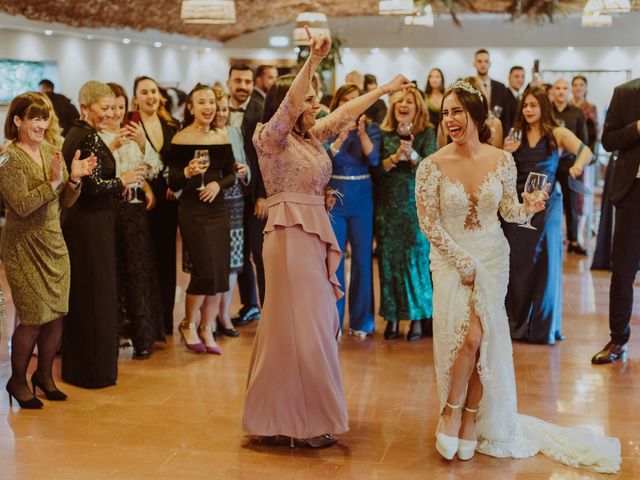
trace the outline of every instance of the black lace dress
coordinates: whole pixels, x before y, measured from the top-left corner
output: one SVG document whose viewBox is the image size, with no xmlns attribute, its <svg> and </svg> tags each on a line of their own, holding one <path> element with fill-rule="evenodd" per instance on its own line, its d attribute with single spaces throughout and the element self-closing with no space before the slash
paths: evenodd
<svg viewBox="0 0 640 480">
<path fill-rule="evenodd" d="M 73 206 L 63 212 L 62 227 L 70 258 L 71 278 L 69 312 L 64 321 L 62 347 L 62 377 L 65 382 L 87 388 L 98 388 L 114 385 L 117 380 L 117 304 L 115 233 L 115 197 L 124 190 L 121 181 L 115 177 L 115 161 L 109 149 L 92 126 L 78 119 L 67 134 L 62 150 L 68 169 L 76 150 L 81 150 L 81 158 L 87 158 L 92 152 L 97 158 L 97 166 L 92 175 L 82 179 L 83 184 L 80 196 Z"/>
</svg>

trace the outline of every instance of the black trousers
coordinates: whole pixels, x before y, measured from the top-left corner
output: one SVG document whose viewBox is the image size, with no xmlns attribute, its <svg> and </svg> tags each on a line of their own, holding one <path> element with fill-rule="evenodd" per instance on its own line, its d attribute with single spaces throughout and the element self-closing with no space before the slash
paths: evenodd
<svg viewBox="0 0 640 480">
<path fill-rule="evenodd" d="M 577 242 L 578 235 L 579 211 L 579 194 L 569 188 L 569 170 L 575 161 L 575 157 L 573 155 L 560 158 L 557 170 L 556 178 L 561 187 L 563 198 L 563 206 L 566 222 L 567 239 L 571 242 Z"/>
<path fill-rule="evenodd" d="M 630 321 L 633 305 L 633 285 L 640 261 L 640 215 L 638 211 L 640 207 L 640 179 L 636 179 L 626 197 L 620 202 L 616 204 L 615 223 L 611 256 L 611 269 L 612 273 L 610 289 L 609 310 L 609 319 L 611 334 L 611 340 L 618 345 L 622 345 L 628 342 L 630 334 Z"/>
<path fill-rule="evenodd" d="M 262 258 L 263 238 L 263 231 L 266 224 L 266 220 L 259 220 L 253 215 L 254 210 L 251 201 L 246 201 L 244 213 L 244 247 L 243 245 L 244 265 L 243 269 L 238 276 L 238 284 L 242 305 L 247 306 L 258 305 L 258 293 L 260 300 L 260 305 L 264 303 L 265 289 L 265 280 L 264 267 Z"/>
</svg>

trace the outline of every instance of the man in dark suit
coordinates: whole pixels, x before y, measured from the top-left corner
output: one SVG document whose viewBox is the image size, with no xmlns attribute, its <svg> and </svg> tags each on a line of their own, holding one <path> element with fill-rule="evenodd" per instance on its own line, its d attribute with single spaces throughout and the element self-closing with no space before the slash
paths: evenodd
<svg viewBox="0 0 640 480">
<path fill-rule="evenodd" d="M 489 77 L 489 69 L 491 64 L 489 53 L 486 49 L 479 49 L 474 56 L 474 64 L 477 73 L 477 77 L 483 85 L 488 98 L 487 99 L 490 106 L 491 110 L 502 122 L 503 136 L 507 136 L 511 128 L 515 112 L 512 111 L 512 106 L 509 99 L 512 95 L 503 83 L 494 80 Z"/>
<path fill-rule="evenodd" d="M 521 101 L 522 94 L 522 90 L 525 80 L 525 69 L 521 66 L 514 66 L 511 67 L 508 79 L 508 89 L 511 95 L 508 97 L 507 102 L 509 107 L 507 110 L 510 112 L 511 116 L 508 123 L 513 126 L 514 121 Z M 509 135 L 509 131 L 504 132 L 505 136 Z"/>
<path fill-rule="evenodd" d="M 252 70 L 247 65 L 233 65 L 230 69 L 227 83 L 230 93 L 230 105 L 229 125 L 242 129 L 246 159 L 251 171 L 251 178 L 249 186 L 245 192 L 244 227 L 244 269 L 238 276 L 238 285 L 243 306 L 233 321 L 235 325 L 242 326 L 260 318 L 260 309 L 258 303 L 258 292 L 261 304 L 263 302 L 265 284 L 262 254 L 263 232 L 267 217 L 266 194 L 252 137 L 257 124 L 261 119 L 264 103 L 262 95 L 254 90 L 254 78 Z"/>
<path fill-rule="evenodd" d="M 614 167 L 611 185 L 611 200 L 616 208 L 614 234 L 611 255 L 611 268 L 612 274 L 610 287 L 609 318 L 611 341 L 591 359 L 593 364 L 608 364 L 626 357 L 628 340 L 630 335 L 630 320 L 633 304 L 633 285 L 640 261 L 640 190 L 640 77 L 615 88 L 605 121 L 602 136 L 602 145 L 608 152 L 619 151 L 619 155 Z"/>
<path fill-rule="evenodd" d="M 47 79 L 42 79 L 39 83 L 40 92 L 48 96 L 52 104 L 62 130 L 62 134 L 64 137 L 70 128 L 73 122 L 79 118 L 79 113 L 75 106 L 72 104 L 70 99 L 63 95 L 54 92 L 54 83 Z"/>
</svg>

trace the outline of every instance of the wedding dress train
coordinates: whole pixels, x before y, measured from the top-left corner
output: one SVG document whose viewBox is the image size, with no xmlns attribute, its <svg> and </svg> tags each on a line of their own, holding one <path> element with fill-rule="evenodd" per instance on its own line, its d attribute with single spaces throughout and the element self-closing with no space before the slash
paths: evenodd
<svg viewBox="0 0 640 480">
<path fill-rule="evenodd" d="M 446 403 L 451 382 L 450 371 L 468 331 L 470 305 L 474 305 L 483 330 L 477 367 L 484 391 L 477 416 L 478 451 L 491 456 L 522 458 L 541 453 L 570 466 L 588 466 L 600 472 L 615 473 L 620 469 L 620 443 L 617 438 L 605 437 L 585 428 L 559 426 L 517 413 L 516 387 L 509 326 L 504 305 L 509 276 L 509 246 L 499 222 L 498 211 L 505 221 L 522 223 L 527 219 L 524 207 L 518 200 L 516 190 L 516 168 L 512 156 L 505 152 L 497 162 L 495 169 L 488 173 L 478 190 L 470 195 L 460 182 L 449 178 L 428 158 L 421 162 L 416 175 L 416 197 L 420 226 L 432 245 L 430 257 L 434 288 L 433 299 L 433 332 L 435 365 L 441 412 Z M 473 288 L 463 286 L 460 281 L 461 275 L 471 273 L 475 268 L 476 276 Z"/>
</svg>

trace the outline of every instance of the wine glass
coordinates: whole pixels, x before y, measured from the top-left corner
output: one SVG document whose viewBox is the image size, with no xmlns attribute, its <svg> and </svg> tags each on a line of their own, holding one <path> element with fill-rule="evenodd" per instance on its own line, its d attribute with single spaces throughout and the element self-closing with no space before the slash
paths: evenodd
<svg viewBox="0 0 640 480">
<path fill-rule="evenodd" d="M 500 118 L 503 111 L 503 107 L 499 105 L 495 105 L 493 108 L 493 113 L 496 118 Z"/>
<path fill-rule="evenodd" d="M 413 122 L 400 122 L 397 126 L 396 132 L 398 133 L 400 140 L 411 141 L 411 139 L 413 128 Z M 406 160 L 406 157 L 403 153 L 403 160 Z"/>
<path fill-rule="evenodd" d="M 534 172 L 530 172 L 525 183 L 524 192 L 538 196 L 544 191 L 547 184 L 547 175 Z M 531 225 L 531 220 L 534 214 L 529 214 L 526 223 L 518 225 L 520 227 L 536 230 L 538 229 Z"/>
<path fill-rule="evenodd" d="M 202 190 L 205 188 L 204 179 L 204 175 L 210 164 L 209 150 L 205 149 L 199 149 L 194 151 L 194 157 L 199 163 L 202 169 L 202 174 L 201 186 L 196 189 L 198 190 Z"/>
<path fill-rule="evenodd" d="M 515 143 L 520 142 L 521 142 L 522 138 L 522 130 L 516 129 L 512 129 L 510 136 L 511 137 L 511 141 Z"/>
<path fill-rule="evenodd" d="M 130 198 L 128 203 L 132 203 L 135 204 L 139 203 L 143 203 L 138 197 L 138 189 L 140 186 L 140 182 L 135 182 L 132 186 L 133 190 L 131 198 Z M 141 161 L 136 165 L 137 167 L 141 166 L 145 166 L 145 162 Z"/>
</svg>

